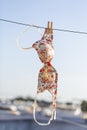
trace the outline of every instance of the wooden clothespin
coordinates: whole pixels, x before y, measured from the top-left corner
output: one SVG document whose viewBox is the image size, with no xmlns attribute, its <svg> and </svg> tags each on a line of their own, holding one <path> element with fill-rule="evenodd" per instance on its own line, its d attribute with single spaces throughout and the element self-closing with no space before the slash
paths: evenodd
<svg viewBox="0 0 87 130">
<path fill-rule="evenodd" d="M 53 33 L 53 28 L 52 30 L 53 24 L 53 23 L 49 21 L 48 22 L 47 27 L 45 31 L 46 31 L 47 34 L 52 33 Z"/>
<path fill-rule="evenodd" d="M 50 33 L 53 33 L 53 28 L 52 30 L 53 24 L 53 23 L 48 21 L 48 28 Z"/>
</svg>

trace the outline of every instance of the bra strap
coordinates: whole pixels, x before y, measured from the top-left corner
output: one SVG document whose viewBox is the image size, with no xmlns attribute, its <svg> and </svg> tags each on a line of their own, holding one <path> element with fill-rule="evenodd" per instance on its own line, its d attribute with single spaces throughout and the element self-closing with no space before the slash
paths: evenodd
<svg viewBox="0 0 87 130">
<path fill-rule="evenodd" d="M 37 121 L 36 116 L 36 110 L 37 98 L 37 93 L 34 101 L 33 112 L 33 116 L 34 120 L 38 125 L 45 126 L 49 125 L 54 118 L 55 121 L 56 117 L 56 110 L 53 109 L 51 113 L 51 116 L 48 122 L 46 123 L 44 123 Z"/>
<path fill-rule="evenodd" d="M 21 37 L 25 34 L 24 33 L 28 31 L 30 27 L 33 27 L 33 25 L 29 26 L 27 28 L 20 32 L 20 33 L 17 37 L 16 39 L 18 48 L 21 50 L 29 50 L 33 48 L 32 46 L 30 47 L 26 47 L 26 48 L 21 46 L 20 41 Z M 42 36 L 42 32 L 41 32 L 40 28 L 37 27 L 37 29 L 41 36 Z"/>
</svg>

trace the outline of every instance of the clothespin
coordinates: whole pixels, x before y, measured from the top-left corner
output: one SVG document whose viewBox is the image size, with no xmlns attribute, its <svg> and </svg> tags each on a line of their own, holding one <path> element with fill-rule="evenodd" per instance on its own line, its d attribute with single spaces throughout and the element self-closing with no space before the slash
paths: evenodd
<svg viewBox="0 0 87 130">
<path fill-rule="evenodd" d="M 46 27 L 45 31 L 47 34 L 51 33 L 52 35 L 53 31 L 53 28 L 52 30 L 53 24 L 53 23 L 49 21 L 48 20 L 47 29 Z"/>
<path fill-rule="evenodd" d="M 53 33 L 53 28 L 52 30 L 53 24 L 53 23 L 48 21 L 48 28 L 50 33 Z"/>
</svg>

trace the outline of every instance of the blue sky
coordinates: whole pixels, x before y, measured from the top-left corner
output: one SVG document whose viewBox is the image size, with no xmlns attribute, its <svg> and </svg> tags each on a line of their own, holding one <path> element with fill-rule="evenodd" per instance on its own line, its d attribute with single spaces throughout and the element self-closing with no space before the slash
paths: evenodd
<svg viewBox="0 0 87 130">
<path fill-rule="evenodd" d="M 27 51 L 21 51 L 17 46 L 16 39 L 20 32 L 26 28 L 25 26 L 17 25 L 0 21 L 0 62 L 0 96 L 3 97 L 10 97 L 20 95 L 26 96 L 30 95 L 34 97 L 36 92 L 38 75 L 39 70 L 43 65 L 38 58 L 37 54 L 34 49 Z M 0 0 L 0 18 L 26 23 L 33 24 L 46 27 L 48 21 L 52 21 L 53 23 L 53 27 L 56 28 L 74 30 L 82 31 L 87 32 L 87 0 L 52 0 L 43 0 L 45 1 L 40 0 L 34 1 L 36 0 L 14 0 L 16 1 L 8 0 Z M 54 31 L 54 40 L 55 56 L 53 60 L 52 59 L 52 63 L 56 69 L 59 75 L 58 90 L 58 99 L 65 99 L 69 100 L 77 98 L 83 99 L 87 99 L 87 35 L 68 33 L 56 31 Z M 21 43 L 24 47 L 31 46 L 35 41 L 40 39 L 41 37 L 36 28 L 30 28 L 24 35 L 21 39 Z M 49 100 L 50 96 L 50 95 L 44 93 L 40 98 L 44 97 L 45 94 Z M 43 28 L 41 31 L 44 32 Z"/>
</svg>

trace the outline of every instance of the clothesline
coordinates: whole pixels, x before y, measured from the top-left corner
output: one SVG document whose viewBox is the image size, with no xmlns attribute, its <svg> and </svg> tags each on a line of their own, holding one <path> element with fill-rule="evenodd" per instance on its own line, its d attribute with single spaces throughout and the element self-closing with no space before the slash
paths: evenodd
<svg viewBox="0 0 87 130">
<path fill-rule="evenodd" d="M 31 26 L 32 27 L 45 29 L 46 27 L 35 25 L 28 24 L 15 21 L 14 21 L 3 19 L 0 18 L 0 21 L 5 22 L 16 24 L 26 26 Z M 59 31 L 71 33 L 82 34 L 86 34 L 87 36 L 87 32 L 79 31 L 72 30 L 66 29 L 53 28 L 54 31 Z"/>
</svg>

